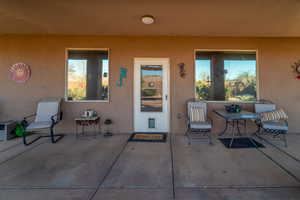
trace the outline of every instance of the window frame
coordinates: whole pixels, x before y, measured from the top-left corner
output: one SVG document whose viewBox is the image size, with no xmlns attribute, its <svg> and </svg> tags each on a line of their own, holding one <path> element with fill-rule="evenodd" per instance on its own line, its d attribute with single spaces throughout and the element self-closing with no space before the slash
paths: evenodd
<svg viewBox="0 0 300 200">
<path fill-rule="evenodd" d="M 111 79 L 110 72 L 110 49 L 108 48 L 65 48 L 65 87 L 64 96 L 65 102 L 76 103 L 91 103 L 95 102 L 104 103 L 110 103 L 110 77 Z M 68 100 L 68 65 L 69 51 L 71 51 L 72 50 L 94 51 L 92 50 L 97 51 L 97 50 L 102 51 L 107 51 L 108 53 L 108 92 L 108 96 L 107 100 Z"/>
<path fill-rule="evenodd" d="M 195 77 L 196 71 L 196 53 L 199 52 L 224 52 L 228 51 L 233 52 L 251 52 L 255 53 L 256 57 L 256 93 L 257 97 L 256 101 L 234 101 L 226 100 L 222 101 L 214 100 L 204 100 L 211 103 L 237 103 L 242 104 L 253 103 L 257 102 L 260 98 L 260 94 L 259 69 L 259 50 L 257 49 L 249 49 L 251 50 L 245 49 L 194 49 L 194 53 L 193 57 L 194 59 L 193 76 L 194 98 L 197 99 L 196 86 L 196 75 Z"/>
</svg>

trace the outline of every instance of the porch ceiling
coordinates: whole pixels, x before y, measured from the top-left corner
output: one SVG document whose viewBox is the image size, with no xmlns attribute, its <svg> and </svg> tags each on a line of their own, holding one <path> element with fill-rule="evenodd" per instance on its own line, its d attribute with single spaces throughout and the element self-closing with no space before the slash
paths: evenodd
<svg viewBox="0 0 300 200">
<path fill-rule="evenodd" d="M 282 37 L 300 37 L 300 0 L 251 0 L 253 1 L 223 0 L 153 0 L 149 1 L 139 0 L 124 1 L 118 0 L 50 0 L 46 1 L 32 0 L 0 0 L 0 34 L 47 34 L 70 35 L 167 35 L 194 36 L 217 36 Z M 151 14 L 156 18 L 156 22 L 152 25 L 145 25 L 141 23 L 140 17 L 146 14 Z"/>
</svg>

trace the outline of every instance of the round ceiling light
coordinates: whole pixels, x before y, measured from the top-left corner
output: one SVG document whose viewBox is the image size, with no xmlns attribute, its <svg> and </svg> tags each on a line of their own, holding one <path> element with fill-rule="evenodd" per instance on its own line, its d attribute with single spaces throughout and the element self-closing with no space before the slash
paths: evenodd
<svg viewBox="0 0 300 200">
<path fill-rule="evenodd" d="M 149 24 L 153 24 L 155 20 L 153 16 L 149 15 L 146 15 L 141 18 L 141 19 L 143 23 L 149 25 Z"/>
</svg>

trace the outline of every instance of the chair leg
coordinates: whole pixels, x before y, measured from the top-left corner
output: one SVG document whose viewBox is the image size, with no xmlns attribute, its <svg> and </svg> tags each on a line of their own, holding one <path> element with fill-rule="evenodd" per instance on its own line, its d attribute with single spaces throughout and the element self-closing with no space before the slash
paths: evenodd
<svg viewBox="0 0 300 200">
<path fill-rule="evenodd" d="M 210 146 L 211 145 L 213 145 L 212 140 L 212 136 L 211 129 L 208 133 L 209 134 L 208 137 Z"/>
<path fill-rule="evenodd" d="M 32 140 L 28 142 L 26 137 L 27 137 L 25 133 L 22 135 L 23 140 L 23 144 L 26 146 L 33 144 L 33 143 L 42 138 L 42 136 L 39 136 Z"/>
<path fill-rule="evenodd" d="M 185 134 L 186 137 L 188 134 L 189 129 L 186 129 Z"/>
<path fill-rule="evenodd" d="M 22 134 L 23 144 L 27 146 L 28 144 L 26 140 L 26 138 L 25 133 Z"/>
<path fill-rule="evenodd" d="M 188 128 L 185 133 L 186 138 L 187 136 L 188 141 L 188 145 L 191 145 L 190 132 L 190 131 Z"/>
<path fill-rule="evenodd" d="M 285 134 L 281 134 L 283 135 L 283 139 L 285 148 L 289 147 L 288 146 L 287 144 L 286 133 L 283 133 Z"/>
<path fill-rule="evenodd" d="M 50 135 L 52 143 L 56 143 L 57 142 L 65 136 L 62 134 L 54 134 L 54 126 L 51 126 L 50 131 Z M 58 137 L 56 140 L 55 137 Z"/>
<path fill-rule="evenodd" d="M 263 140 L 259 137 L 261 137 L 263 130 L 264 129 L 260 127 L 262 126 L 258 125 L 258 129 L 257 130 L 254 134 L 261 140 Z"/>
</svg>

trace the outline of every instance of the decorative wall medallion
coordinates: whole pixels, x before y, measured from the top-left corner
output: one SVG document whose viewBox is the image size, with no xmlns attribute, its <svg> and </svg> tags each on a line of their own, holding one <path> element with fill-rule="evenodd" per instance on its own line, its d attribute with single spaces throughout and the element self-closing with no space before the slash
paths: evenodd
<svg viewBox="0 0 300 200">
<path fill-rule="evenodd" d="M 296 78 L 299 79 L 300 79 L 300 60 L 299 60 L 293 64 L 292 67 L 297 75 Z"/>
<path fill-rule="evenodd" d="M 13 80 L 18 83 L 24 83 L 29 80 L 30 76 L 31 76 L 31 72 L 30 68 L 27 64 L 23 63 L 17 63 L 11 66 L 9 72 L 10 70 L 10 76 L 11 80 Z"/>
</svg>

